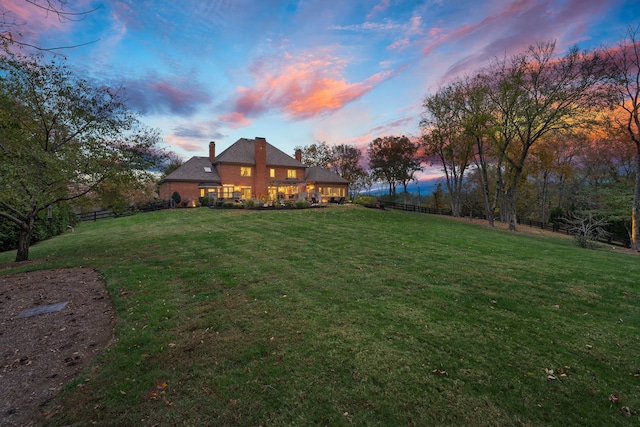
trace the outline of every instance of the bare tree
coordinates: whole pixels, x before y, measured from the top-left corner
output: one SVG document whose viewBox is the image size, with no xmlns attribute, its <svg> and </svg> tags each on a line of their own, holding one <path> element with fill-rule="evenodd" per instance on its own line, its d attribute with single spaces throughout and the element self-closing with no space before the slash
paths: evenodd
<svg viewBox="0 0 640 427">
<path fill-rule="evenodd" d="M 576 47 L 560 58 L 555 57 L 555 43 L 550 42 L 531 46 L 526 53 L 514 56 L 509 60 L 497 60 L 484 74 L 492 109 L 494 143 L 497 147 L 499 160 L 504 160 L 504 171 L 501 164 L 497 170 L 503 174 L 504 184 L 501 190 L 510 230 L 516 230 L 517 224 L 516 200 L 518 184 L 524 178 L 523 171 L 531 147 L 548 133 L 582 125 L 587 122 L 575 119 L 588 117 L 585 111 L 597 105 L 603 105 L 608 101 L 601 90 L 603 63 L 597 53 L 580 53 Z"/>
<path fill-rule="evenodd" d="M 0 7 L 0 43 L 6 51 L 12 46 L 35 48 L 40 51 L 54 51 L 72 48 L 94 43 L 96 40 L 85 43 L 67 46 L 38 46 L 24 39 L 20 29 L 30 24 L 22 20 L 12 9 L 11 2 L 8 6 Z M 22 3 L 47 15 L 53 15 L 60 22 L 80 21 L 86 18 L 89 14 L 98 10 L 101 6 L 93 9 L 81 11 L 74 11 L 68 5 L 67 0 L 14 0 L 13 5 L 17 6 Z"/>
<path fill-rule="evenodd" d="M 626 35 L 616 48 L 607 51 L 610 69 L 610 86 L 613 90 L 618 113 L 613 120 L 624 133 L 629 144 L 633 145 L 635 149 L 635 181 L 632 211 L 631 242 L 633 249 L 640 251 L 640 36 L 640 26 L 633 28 L 629 27 Z"/>
</svg>

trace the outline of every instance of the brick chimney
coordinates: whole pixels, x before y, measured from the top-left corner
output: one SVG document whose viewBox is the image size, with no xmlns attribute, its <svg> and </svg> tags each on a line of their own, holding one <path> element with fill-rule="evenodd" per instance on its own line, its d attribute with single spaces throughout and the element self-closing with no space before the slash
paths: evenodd
<svg viewBox="0 0 640 427">
<path fill-rule="evenodd" d="M 300 149 L 296 149 L 298 150 L 295 150 L 295 159 L 299 162 L 301 163 L 302 161 L 302 151 Z"/>
<path fill-rule="evenodd" d="M 209 144 L 209 158 L 212 163 L 215 161 L 215 142 L 213 141 L 212 140 Z"/>
<path fill-rule="evenodd" d="M 266 144 L 267 144 L 265 137 L 255 137 L 255 181 L 254 179 L 255 187 L 254 192 L 257 197 L 268 195 L 268 186 L 269 172 L 267 168 Z"/>
</svg>

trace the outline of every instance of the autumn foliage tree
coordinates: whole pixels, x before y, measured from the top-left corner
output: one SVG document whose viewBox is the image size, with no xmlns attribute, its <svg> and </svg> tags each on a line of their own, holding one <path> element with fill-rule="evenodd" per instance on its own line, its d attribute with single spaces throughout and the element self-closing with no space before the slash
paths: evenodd
<svg viewBox="0 0 640 427">
<path fill-rule="evenodd" d="M 138 174 L 159 160 L 152 150 L 159 140 L 157 132 L 145 128 L 123 102 L 120 91 L 105 87 L 96 88 L 73 72 L 62 62 L 44 62 L 41 57 L 6 55 L 0 58 L 0 177 L 0 217 L 15 224 L 19 230 L 17 261 L 28 260 L 31 236 L 38 213 L 51 205 L 76 199 L 110 182 L 121 182 L 125 177 Z"/>
<path fill-rule="evenodd" d="M 609 83 L 618 112 L 613 118 L 614 122 L 624 135 L 626 142 L 635 149 L 635 180 L 632 213 L 631 238 L 633 248 L 640 251 L 640 33 L 640 26 L 633 28 L 629 28 L 626 35 L 616 48 L 608 50 Z"/>
<path fill-rule="evenodd" d="M 352 192 L 370 186 L 370 179 L 369 175 L 364 169 L 361 163 L 362 159 L 362 153 L 357 147 L 346 144 L 342 144 L 331 147 L 332 157 L 329 167 L 333 171 L 350 182 L 350 188 Z"/>
<path fill-rule="evenodd" d="M 474 147 L 475 140 L 471 134 L 466 131 L 464 118 L 465 112 L 465 98 L 464 85 L 457 83 L 443 88 L 435 94 L 426 98 L 423 104 L 425 115 L 419 124 L 423 131 L 423 146 L 425 150 L 425 156 L 437 159 L 441 165 L 445 176 L 445 180 L 450 197 L 453 216 L 461 216 L 461 197 L 465 174 L 471 163 L 475 152 Z"/>
<path fill-rule="evenodd" d="M 374 139 L 369 145 L 367 152 L 369 159 L 369 165 L 374 179 L 385 182 L 389 185 L 389 191 L 391 196 L 395 196 L 397 184 L 402 184 L 406 193 L 408 183 L 413 180 L 416 172 L 422 170 L 421 161 L 418 157 L 418 144 L 413 142 L 407 136 L 387 136 Z"/>
</svg>

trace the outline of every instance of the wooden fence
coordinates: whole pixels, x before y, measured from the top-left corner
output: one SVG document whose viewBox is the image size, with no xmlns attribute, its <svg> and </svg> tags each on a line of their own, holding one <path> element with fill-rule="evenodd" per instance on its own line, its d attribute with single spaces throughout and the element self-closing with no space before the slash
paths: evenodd
<svg viewBox="0 0 640 427">
<path fill-rule="evenodd" d="M 148 212 L 170 208 L 168 202 L 160 201 L 162 202 L 154 202 L 135 208 L 130 208 L 126 211 L 122 213 L 117 213 L 110 210 L 99 210 L 77 214 L 79 221 L 96 221 L 100 219 L 122 217 L 133 215 L 136 212 Z"/>
</svg>

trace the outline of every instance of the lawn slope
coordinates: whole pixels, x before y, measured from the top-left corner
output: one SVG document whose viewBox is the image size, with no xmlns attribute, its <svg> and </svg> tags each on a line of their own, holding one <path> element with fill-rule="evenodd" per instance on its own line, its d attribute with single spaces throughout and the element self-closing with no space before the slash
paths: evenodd
<svg viewBox="0 0 640 427">
<path fill-rule="evenodd" d="M 60 414 L 48 422 L 77 425 L 254 425 L 638 425 L 640 407 L 640 257 L 580 249 L 564 236 L 533 237 L 436 216 L 344 206 L 335 208 L 265 212 L 261 211 L 196 209 L 166 211 L 83 224 L 73 232 L 32 247 L 32 257 L 50 257 L 29 269 L 80 265 L 96 268 L 105 277 L 118 314 L 115 343 L 51 405 L 60 405 Z M 0 254 L 0 262 L 9 261 L 13 254 Z"/>
</svg>

